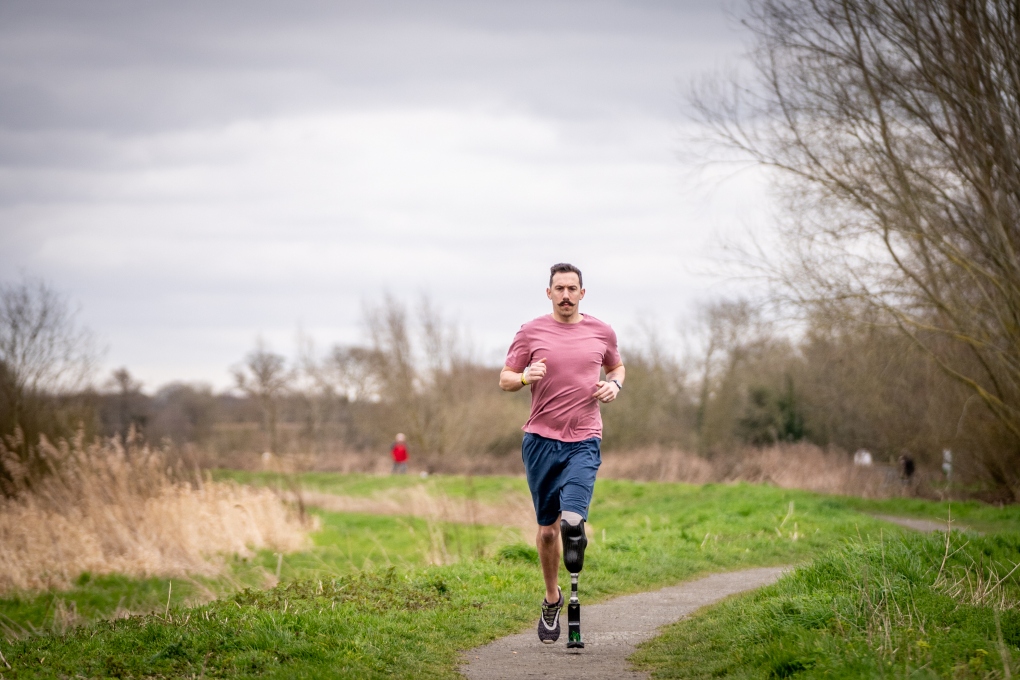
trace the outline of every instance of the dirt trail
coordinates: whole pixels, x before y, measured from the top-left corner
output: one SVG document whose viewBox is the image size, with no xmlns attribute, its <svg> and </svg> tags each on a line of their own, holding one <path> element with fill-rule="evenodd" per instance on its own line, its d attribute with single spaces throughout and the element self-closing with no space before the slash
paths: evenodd
<svg viewBox="0 0 1020 680">
<path fill-rule="evenodd" d="M 533 626 L 523 633 L 502 638 L 482 647 L 464 653 L 463 675 L 473 680 L 490 680 L 506 678 L 569 678 L 579 680 L 606 680 L 624 678 L 647 678 L 647 674 L 633 670 L 627 660 L 637 644 L 654 636 L 659 627 L 676 621 L 703 607 L 735 594 L 773 583 L 787 568 L 775 567 L 716 574 L 691 582 L 655 591 L 620 597 L 598 605 L 582 605 L 582 629 L 586 647 L 582 650 L 566 650 L 566 611 L 562 618 L 563 634 L 557 643 L 548 646 L 539 641 Z M 583 576 L 581 592 L 583 599 Z"/>
<path fill-rule="evenodd" d="M 874 518 L 897 524 L 913 530 L 925 533 L 940 531 L 946 531 L 947 525 L 945 521 L 937 521 L 875 514 Z M 954 530 L 964 530 L 967 528 L 957 525 L 954 520 Z"/>
</svg>

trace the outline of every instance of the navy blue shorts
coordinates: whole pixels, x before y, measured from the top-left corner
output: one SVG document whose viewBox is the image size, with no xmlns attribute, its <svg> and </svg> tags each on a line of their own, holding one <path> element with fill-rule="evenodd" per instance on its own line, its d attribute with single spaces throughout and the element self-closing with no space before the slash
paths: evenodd
<svg viewBox="0 0 1020 680">
<path fill-rule="evenodd" d="M 522 447 L 522 456 L 538 522 L 542 526 L 554 525 L 561 511 L 571 511 L 579 514 L 587 520 L 588 509 L 592 498 L 597 471 L 601 463 L 600 439 L 593 438 L 578 442 L 563 442 L 526 432 Z"/>
</svg>

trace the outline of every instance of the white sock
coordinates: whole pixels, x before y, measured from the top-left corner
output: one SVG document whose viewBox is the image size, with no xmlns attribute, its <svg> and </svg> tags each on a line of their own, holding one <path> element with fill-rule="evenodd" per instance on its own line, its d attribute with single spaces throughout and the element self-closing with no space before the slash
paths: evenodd
<svg viewBox="0 0 1020 680">
<path fill-rule="evenodd" d="M 575 512 L 567 511 L 562 511 L 561 514 L 561 519 L 566 521 L 570 526 L 576 526 L 583 521 L 583 516 Z"/>
</svg>

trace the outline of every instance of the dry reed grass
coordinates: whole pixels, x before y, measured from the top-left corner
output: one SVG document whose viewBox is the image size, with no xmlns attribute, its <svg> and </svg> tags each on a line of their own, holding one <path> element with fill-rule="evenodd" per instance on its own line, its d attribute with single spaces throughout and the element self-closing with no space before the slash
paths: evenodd
<svg viewBox="0 0 1020 680">
<path fill-rule="evenodd" d="M 14 477 L 14 498 L 0 501 L 0 593 L 68 587 L 80 573 L 144 576 L 213 575 L 221 572 L 227 555 L 249 556 L 255 549 L 267 548 L 283 552 L 299 549 L 306 544 L 308 528 L 269 490 L 203 481 L 196 471 L 192 480 L 183 479 L 180 466 L 170 466 L 163 452 L 130 442 L 124 447 L 114 441 L 88 444 L 79 439 L 54 445 L 42 440 L 36 452 L 48 469 L 47 475 L 29 475 L 11 449 L 0 443 L 0 462 Z"/>
</svg>

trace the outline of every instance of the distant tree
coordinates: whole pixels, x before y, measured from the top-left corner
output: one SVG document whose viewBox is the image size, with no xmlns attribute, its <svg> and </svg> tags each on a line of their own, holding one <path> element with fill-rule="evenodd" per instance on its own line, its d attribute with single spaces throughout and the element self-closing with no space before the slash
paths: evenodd
<svg viewBox="0 0 1020 680">
<path fill-rule="evenodd" d="M 332 449 L 341 440 L 345 446 L 359 448 L 369 445 L 367 440 L 375 439 L 370 422 L 377 409 L 376 405 L 381 400 L 380 360 L 371 348 L 355 345 L 334 345 L 324 356 L 320 356 L 311 337 L 299 332 L 298 343 L 306 421 L 305 434 L 309 436 L 311 445 Z"/>
<path fill-rule="evenodd" d="M 743 413 L 738 422 L 737 430 L 741 439 L 745 442 L 755 446 L 764 446 L 784 442 L 794 442 L 803 439 L 805 435 L 804 418 L 791 376 L 786 374 L 783 389 L 779 390 L 774 386 L 757 384 L 749 387 Z"/>
<path fill-rule="evenodd" d="M 717 301 L 704 305 L 691 329 L 700 350 L 697 361 L 690 373 L 698 375 L 698 394 L 695 421 L 699 449 L 705 453 L 749 442 L 759 444 L 778 438 L 775 422 L 779 417 L 774 396 L 781 393 L 785 385 L 785 375 L 796 361 L 794 348 L 759 308 L 746 299 Z M 746 423 L 742 425 L 741 420 L 756 422 L 765 416 L 753 413 L 756 407 L 753 399 L 766 400 L 769 411 L 767 430 L 769 435 L 751 434 Z"/>
<path fill-rule="evenodd" d="M 157 441 L 168 439 L 177 444 L 203 442 L 211 433 L 219 411 L 217 400 L 209 385 L 175 382 L 163 386 L 153 395 L 151 408 L 152 414 L 147 431 L 151 440 Z"/>
<path fill-rule="evenodd" d="M 942 370 L 967 386 L 1012 436 L 1012 445 L 983 461 L 993 479 L 1020 492 L 1020 145 L 1020 13 L 1014 0 L 752 0 L 746 24 L 754 32 L 757 82 L 724 91 L 715 85 L 701 90 L 694 101 L 716 140 L 771 169 L 789 209 L 781 226 L 782 248 L 757 259 L 790 300 L 812 307 L 854 303 L 868 321 L 895 327 L 936 361 Z"/>
<path fill-rule="evenodd" d="M 286 358 L 270 351 L 263 339 L 259 337 L 256 341 L 256 347 L 246 357 L 242 365 L 233 369 L 236 386 L 246 394 L 258 402 L 263 416 L 263 424 L 268 437 L 268 449 L 274 454 L 279 453 L 278 426 L 279 404 L 281 397 L 287 393 L 295 376 L 294 371 L 286 366 Z"/>
<path fill-rule="evenodd" d="M 621 350 L 627 368 L 626 395 L 601 411 L 606 435 L 604 445 L 607 450 L 630 450 L 650 446 L 658 446 L 691 449 L 695 443 L 693 435 L 696 404 L 687 386 L 687 374 L 677 357 L 673 355 L 669 344 L 660 338 L 653 328 L 644 328 L 641 335 L 631 333 L 629 344 Z"/>
<path fill-rule="evenodd" d="M 108 434 L 118 435 L 124 442 L 132 429 L 139 434 L 144 434 L 148 416 L 148 399 L 141 391 L 142 383 L 134 378 L 126 367 L 113 370 L 105 386 L 114 392 L 102 410 L 101 418 Z"/>
<path fill-rule="evenodd" d="M 377 388 L 380 401 L 388 412 L 386 421 L 390 437 L 398 431 L 405 432 L 413 450 L 441 456 L 449 454 L 475 454 L 482 451 L 503 452 L 510 437 L 518 436 L 517 429 L 526 417 L 521 415 L 521 399 L 508 399 L 493 387 L 493 369 L 479 364 L 472 356 L 469 346 L 457 325 L 444 318 L 437 307 L 426 297 L 421 298 L 413 311 L 393 297 L 386 296 L 380 305 L 366 307 L 365 314 L 370 342 L 369 355 L 376 362 L 373 383 Z"/>
<path fill-rule="evenodd" d="M 19 425 L 30 440 L 41 432 L 36 410 L 47 397 L 80 389 L 91 375 L 97 356 L 93 335 L 88 329 L 78 324 L 66 300 L 42 281 L 25 279 L 19 283 L 0 285 L 0 400 L 3 406 L 3 432 L 8 433 Z"/>
<path fill-rule="evenodd" d="M 53 439 L 70 435 L 93 418 L 89 400 L 78 393 L 88 384 L 98 355 L 92 333 L 78 323 L 66 300 L 42 281 L 25 278 L 20 283 L 0 284 L 0 436 L 8 440 L 8 457 L 0 461 L 0 492 L 6 487 L 2 482 L 9 477 L 7 465 L 28 466 L 18 475 L 29 478 L 46 468 L 35 454 L 40 435 Z"/>
</svg>

